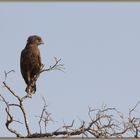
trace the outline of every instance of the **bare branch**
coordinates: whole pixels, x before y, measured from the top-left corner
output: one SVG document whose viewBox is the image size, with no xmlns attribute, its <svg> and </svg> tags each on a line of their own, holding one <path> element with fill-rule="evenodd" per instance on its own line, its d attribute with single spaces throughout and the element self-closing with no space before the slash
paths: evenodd
<svg viewBox="0 0 140 140">
<path fill-rule="evenodd" d="M 6 83 L 7 82 L 3 82 L 4 87 L 19 101 L 19 104 L 8 104 L 9 108 L 11 106 L 15 106 L 19 107 L 22 112 L 24 119 L 25 126 L 27 131 L 27 134 L 30 135 L 31 134 L 30 131 L 27 119 L 27 116 L 24 108 L 23 101 L 25 100 L 22 100 L 26 98 L 21 98 L 17 95 L 16 94 Z M 11 118 L 9 114 L 8 114 L 8 110 L 6 110 L 6 114 L 7 113 L 10 118 Z M 11 124 L 13 122 L 13 118 L 12 121 L 10 121 Z M 5 102 L 6 104 L 6 101 Z M 7 127 L 7 124 L 6 125 Z"/>
<path fill-rule="evenodd" d="M 89 124 L 87 126 L 85 122 L 86 121 L 82 121 L 82 123 L 80 127 L 76 129 L 73 129 L 74 119 L 70 125 L 68 125 L 64 124 L 61 128 L 57 129 L 57 130 L 50 133 L 42 133 L 40 134 L 36 133 L 29 136 L 30 137 L 49 137 L 62 136 L 69 137 L 77 135 L 80 135 L 88 137 L 88 133 L 92 136 L 98 138 L 109 138 L 114 136 L 117 137 L 122 137 L 129 129 L 129 128 L 126 124 L 125 127 L 120 129 L 120 131 L 117 131 L 118 126 L 119 128 L 119 123 L 117 126 L 117 123 L 113 117 L 113 115 L 107 113 L 110 111 L 115 111 L 120 117 L 121 120 L 122 118 L 122 114 L 120 115 L 120 112 L 118 111 L 114 108 L 107 108 L 106 106 L 102 108 L 104 109 L 95 109 L 89 108 L 89 112 L 88 112 L 90 120 Z M 92 112 L 96 112 L 95 115 L 95 117 L 92 117 L 91 114 Z M 63 128 L 65 129 L 67 130 L 63 130 Z"/>
<path fill-rule="evenodd" d="M 130 128 L 131 132 L 134 133 L 134 137 L 136 138 L 140 137 L 138 135 L 140 131 L 140 118 L 133 117 L 132 114 L 136 109 L 140 103 L 140 101 L 138 101 L 135 106 L 131 109 L 129 111 L 128 123 Z"/>
<path fill-rule="evenodd" d="M 15 94 L 13 90 L 11 90 L 11 88 L 5 83 L 7 82 L 3 82 L 4 87 L 6 87 L 9 92 L 20 101 L 20 97 Z"/>
<path fill-rule="evenodd" d="M 66 125 L 65 122 L 62 128 L 65 128 L 66 130 L 67 131 L 72 128 L 74 124 L 74 120 L 73 120 L 70 125 Z"/>
<path fill-rule="evenodd" d="M 131 109 L 130 109 L 129 114 L 130 116 L 132 112 L 135 111 L 135 110 L 140 103 L 140 101 L 138 101 L 135 106 Z"/>
<path fill-rule="evenodd" d="M 10 73 L 15 72 L 14 70 L 11 70 L 7 72 L 5 71 L 4 70 L 5 80 L 3 81 L 6 81 L 6 79 Z"/>
<path fill-rule="evenodd" d="M 10 124 L 14 121 L 16 120 L 13 120 L 13 118 L 11 114 L 10 113 L 10 107 L 8 103 L 4 97 L 0 94 L 0 96 L 2 100 L 5 104 L 6 106 L 5 110 L 7 114 L 7 119 L 5 124 L 8 130 L 12 133 L 13 133 L 18 137 L 24 137 L 14 129 L 10 127 Z"/>
<path fill-rule="evenodd" d="M 58 70 L 63 71 L 64 68 L 65 70 L 64 65 L 65 64 L 60 64 L 58 63 L 62 60 L 60 59 L 56 59 L 58 58 L 54 57 L 55 61 L 55 63 L 52 67 L 51 65 L 48 69 L 43 69 L 39 72 L 41 73 L 45 71 Z"/>
<path fill-rule="evenodd" d="M 46 101 L 44 97 L 42 97 L 43 101 L 44 101 L 44 105 L 42 111 L 41 110 L 41 115 L 38 117 L 40 118 L 38 122 L 40 130 L 40 133 L 42 133 L 42 125 L 41 127 L 42 121 L 44 123 L 45 131 L 46 133 L 47 131 L 47 126 L 50 120 L 51 121 L 52 121 L 51 114 L 52 113 L 48 113 L 47 110 L 47 105 Z"/>
</svg>

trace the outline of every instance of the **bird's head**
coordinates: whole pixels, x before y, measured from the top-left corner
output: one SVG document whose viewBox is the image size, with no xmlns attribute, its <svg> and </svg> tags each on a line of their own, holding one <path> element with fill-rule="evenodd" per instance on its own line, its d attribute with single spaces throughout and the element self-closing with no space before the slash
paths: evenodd
<svg viewBox="0 0 140 140">
<path fill-rule="evenodd" d="M 32 44 L 37 46 L 43 44 L 44 44 L 40 36 L 34 35 L 30 36 L 29 36 L 27 40 L 27 44 Z"/>
</svg>

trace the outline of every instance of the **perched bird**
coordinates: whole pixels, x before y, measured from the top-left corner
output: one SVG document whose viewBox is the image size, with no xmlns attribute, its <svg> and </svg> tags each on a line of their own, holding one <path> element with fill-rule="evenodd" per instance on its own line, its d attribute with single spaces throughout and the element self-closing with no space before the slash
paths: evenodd
<svg viewBox="0 0 140 140">
<path fill-rule="evenodd" d="M 41 60 L 40 51 L 38 47 L 39 45 L 44 44 L 41 38 L 42 37 L 40 37 L 36 35 L 31 35 L 33 36 L 29 36 L 27 40 L 27 43 L 24 49 L 22 50 L 20 58 L 20 67 L 21 73 L 25 82 L 27 85 L 26 90 L 25 90 L 29 96 L 30 95 L 33 93 L 35 93 L 36 89 L 36 81 L 34 79 L 36 75 L 37 77 L 37 75 L 41 69 L 42 65 Z"/>
</svg>

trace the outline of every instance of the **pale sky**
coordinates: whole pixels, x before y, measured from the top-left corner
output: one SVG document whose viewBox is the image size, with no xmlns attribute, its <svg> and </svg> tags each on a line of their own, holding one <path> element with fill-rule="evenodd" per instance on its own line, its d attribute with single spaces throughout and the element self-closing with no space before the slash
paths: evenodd
<svg viewBox="0 0 140 140">
<path fill-rule="evenodd" d="M 52 115 L 54 122 L 49 124 L 48 131 L 54 130 L 62 126 L 64 122 L 70 124 L 74 118 L 76 123 L 75 126 L 79 126 L 81 120 L 88 121 L 88 106 L 95 108 L 100 108 L 102 104 L 106 104 L 110 107 L 115 107 L 124 114 L 140 100 L 140 3 L 106 2 L 65 2 L 41 2 L 33 3 L 35 2 L 22 2 L 18 3 L 14 2 L 0 2 L 0 41 L 1 45 L 0 58 L 0 82 L 4 81 L 4 70 L 8 71 L 14 69 L 15 73 L 9 75 L 7 82 L 10 87 L 20 96 L 25 95 L 25 84 L 20 73 L 19 65 L 20 53 L 25 46 L 28 36 L 35 34 L 41 36 L 45 44 L 40 47 L 43 64 L 48 67 L 54 62 L 53 58 L 54 56 L 62 59 L 62 61 L 65 65 L 65 73 L 58 71 L 43 73 L 37 82 L 37 91 L 33 98 L 25 100 L 25 105 L 29 118 L 29 123 L 32 129 L 32 133 L 39 131 L 38 122 L 38 118 L 34 117 L 40 114 L 43 105 L 42 96 L 44 96 L 48 104 L 48 110 Z M 15 136 L 6 130 L 5 125 L 5 119 L 4 104 L 1 103 L 0 108 L 0 137 Z M 16 102 L 10 98 L 12 97 L 2 87 L 0 93 L 6 97 L 10 101 Z M 21 120 L 21 115 L 17 109 L 14 113 L 17 120 Z M 20 131 L 26 132 L 23 129 L 24 126 L 20 124 L 16 124 L 16 128 Z"/>
</svg>

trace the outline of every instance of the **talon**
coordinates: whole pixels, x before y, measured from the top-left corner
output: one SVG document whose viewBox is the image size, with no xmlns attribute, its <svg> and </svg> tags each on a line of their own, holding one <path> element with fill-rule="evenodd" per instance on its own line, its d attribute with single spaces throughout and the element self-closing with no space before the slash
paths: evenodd
<svg viewBox="0 0 140 140">
<path fill-rule="evenodd" d="M 32 98 L 32 95 L 31 94 L 27 94 L 28 99 L 29 98 Z"/>
</svg>

